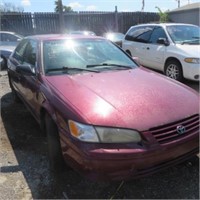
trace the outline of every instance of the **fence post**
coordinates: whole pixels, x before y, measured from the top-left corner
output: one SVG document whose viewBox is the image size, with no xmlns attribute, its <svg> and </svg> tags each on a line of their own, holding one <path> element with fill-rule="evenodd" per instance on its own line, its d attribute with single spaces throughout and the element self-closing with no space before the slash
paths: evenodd
<svg viewBox="0 0 200 200">
<path fill-rule="evenodd" d="M 118 15 L 117 6 L 115 6 L 115 31 L 118 32 Z"/>
<path fill-rule="evenodd" d="M 63 33 L 64 31 L 64 21 L 63 8 L 62 0 L 57 1 L 59 2 L 59 14 L 60 28 L 60 32 Z"/>
</svg>

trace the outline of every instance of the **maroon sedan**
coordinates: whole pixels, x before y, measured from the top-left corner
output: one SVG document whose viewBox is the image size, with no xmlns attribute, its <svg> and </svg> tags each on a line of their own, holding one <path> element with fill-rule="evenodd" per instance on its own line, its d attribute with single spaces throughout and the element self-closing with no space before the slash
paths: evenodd
<svg viewBox="0 0 200 200">
<path fill-rule="evenodd" d="M 31 36 L 23 39 L 10 57 L 8 65 L 8 76 L 14 99 L 21 99 L 29 109 L 47 135 L 50 166 L 55 171 L 60 169 L 64 160 L 69 166 L 90 178 L 114 180 L 122 180 L 147 175 L 185 160 L 198 153 L 199 149 L 199 96 L 196 92 L 182 84 L 138 66 L 133 60 L 117 46 L 103 38 L 90 36 L 60 35 L 44 35 L 40 36 Z"/>
</svg>

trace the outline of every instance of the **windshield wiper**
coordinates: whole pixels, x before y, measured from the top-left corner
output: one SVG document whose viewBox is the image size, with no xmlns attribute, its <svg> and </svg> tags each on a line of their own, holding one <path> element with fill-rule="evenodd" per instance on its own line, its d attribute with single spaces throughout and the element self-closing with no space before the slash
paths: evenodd
<svg viewBox="0 0 200 200">
<path fill-rule="evenodd" d="M 124 65 L 116 64 L 103 63 L 101 64 L 96 64 L 90 65 L 86 65 L 86 68 L 92 68 L 99 67 L 104 66 L 102 67 L 106 66 L 106 67 L 108 66 L 111 67 L 109 66 L 113 67 L 111 66 L 117 67 L 129 69 L 133 69 L 131 68 L 133 67 Z"/>
<path fill-rule="evenodd" d="M 200 41 L 200 37 L 199 39 L 190 40 L 184 41 L 181 43 L 182 45 L 187 43 L 188 44 L 197 44 L 194 42 Z"/>
<path fill-rule="evenodd" d="M 99 73 L 100 72 L 96 70 L 92 70 L 84 68 L 69 67 L 65 67 L 65 66 L 61 68 L 51 68 L 46 70 L 46 72 L 59 71 L 64 71 L 73 70 L 86 71 Z"/>
</svg>

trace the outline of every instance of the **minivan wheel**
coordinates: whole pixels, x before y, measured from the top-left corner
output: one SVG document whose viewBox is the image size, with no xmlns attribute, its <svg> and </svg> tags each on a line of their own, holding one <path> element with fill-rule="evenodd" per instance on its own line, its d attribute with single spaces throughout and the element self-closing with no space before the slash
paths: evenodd
<svg viewBox="0 0 200 200">
<path fill-rule="evenodd" d="M 47 138 L 48 154 L 49 158 L 50 170 L 57 174 L 59 174 L 59 172 L 63 171 L 64 167 L 65 166 L 63 157 L 61 147 L 59 135 L 57 126 L 52 119 L 49 114 L 46 113 L 45 116 L 45 127 Z"/>
<path fill-rule="evenodd" d="M 171 78 L 181 82 L 183 81 L 183 75 L 182 68 L 181 64 L 178 61 L 174 60 L 170 60 L 172 61 L 168 61 L 165 66 L 165 75 Z"/>
</svg>

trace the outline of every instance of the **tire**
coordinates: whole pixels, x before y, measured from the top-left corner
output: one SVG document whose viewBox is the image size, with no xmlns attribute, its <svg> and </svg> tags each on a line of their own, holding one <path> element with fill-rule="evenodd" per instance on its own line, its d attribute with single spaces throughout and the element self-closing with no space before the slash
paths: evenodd
<svg viewBox="0 0 200 200">
<path fill-rule="evenodd" d="M 0 58 L 0 71 L 6 69 L 7 67 L 7 62 L 6 57 L 5 59 L 2 55 Z"/>
<path fill-rule="evenodd" d="M 46 113 L 45 116 L 45 128 L 47 137 L 49 162 L 50 166 L 50 170 L 55 174 L 59 174 L 59 172 L 63 171 L 64 167 L 65 166 L 63 157 L 61 147 L 59 135 L 57 126 L 52 119 L 49 114 Z"/>
<path fill-rule="evenodd" d="M 178 81 L 182 82 L 183 80 L 183 76 L 182 67 L 180 63 L 176 60 L 170 60 L 172 61 L 168 61 L 165 66 L 165 70 L 164 72 L 166 76 Z"/>
</svg>

